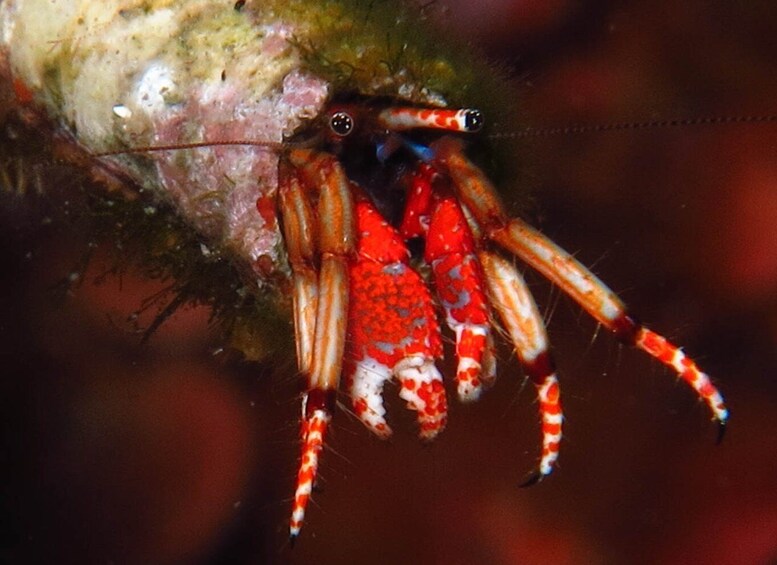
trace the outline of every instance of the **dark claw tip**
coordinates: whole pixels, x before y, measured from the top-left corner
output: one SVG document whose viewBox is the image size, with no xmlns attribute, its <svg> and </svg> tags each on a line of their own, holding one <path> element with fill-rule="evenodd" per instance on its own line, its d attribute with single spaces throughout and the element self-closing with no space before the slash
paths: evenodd
<svg viewBox="0 0 777 565">
<path fill-rule="evenodd" d="M 718 432 L 716 440 L 716 445 L 720 445 L 722 442 L 724 438 L 727 427 L 727 426 L 726 422 L 722 421 L 718 421 Z"/>
<path fill-rule="evenodd" d="M 298 536 L 295 534 L 290 534 L 289 539 L 289 544 L 291 549 L 294 549 L 296 542 Z"/>
<path fill-rule="evenodd" d="M 526 488 L 534 485 L 538 483 L 542 480 L 543 476 L 539 471 L 535 471 L 528 476 L 526 480 L 519 485 L 519 488 Z"/>
</svg>

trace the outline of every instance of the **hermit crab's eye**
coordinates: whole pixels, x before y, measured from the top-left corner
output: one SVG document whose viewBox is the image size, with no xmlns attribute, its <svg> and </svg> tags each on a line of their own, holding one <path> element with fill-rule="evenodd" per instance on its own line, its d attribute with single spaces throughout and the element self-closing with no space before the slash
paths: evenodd
<svg viewBox="0 0 777 565">
<path fill-rule="evenodd" d="M 333 133 L 341 137 L 345 137 L 353 130 L 354 122 L 350 114 L 344 111 L 337 111 L 331 115 L 329 122 L 329 126 Z"/>
<path fill-rule="evenodd" d="M 467 132 L 477 132 L 482 128 L 484 120 L 483 115 L 479 110 L 473 109 L 469 109 L 465 111 L 464 118 L 464 126 Z"/>
</svg>

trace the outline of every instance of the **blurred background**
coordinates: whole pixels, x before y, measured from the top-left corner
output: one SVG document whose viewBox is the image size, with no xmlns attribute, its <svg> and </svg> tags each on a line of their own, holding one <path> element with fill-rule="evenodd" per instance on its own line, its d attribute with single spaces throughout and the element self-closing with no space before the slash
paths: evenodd
<svg viewBox="0 0 777 565">
<path fill-rule="evenodd" d="M 0 531 L 0 561 L 10 563 L 489 563 L 772 563 L 777 562 L 777 209 L 777 125 L 742 124 L 570 135 L 531 139 L 526 143 L 527 183 L 535 198 L 525 216 L 604 279 L 649 326 L 684 346 L 717 381 L 733 413 L 726 439 L 719 447 L 707 411 L 670 372 L 640 353 L 620 346 L 569 301 L 535 275 L 528 278 L 546 317 L 561 376 L 566 425 L 559 467 L 551 478 L 529 489 L 517 488 L 538 459 L 539 434 L 534 393 L 504 347 L 498 385 L 477 405 L 452 404 L 448 429 L 433 445 L 421 445 L 414 437 L 413 423 L 391 389 L 387 394 L 397 433 L 390 444 L 378 442 L 344 412 L 337 416 L 322 470 L 322 483 L 297 546 L 291 551 L 284 540 L 297 458 L 298 387 L 292 362 L 269 366 L 224 361 L 204 308 L 183 308 L 143 346 L 135 329 L 153 318 L 127 319 L 162 285 L 129 275 L 110 276 L 108 261 L 98 249 L 86 273 L 79 271 L 84 242 L 50 227 L 30 235 L 23 210 L 8 198 L 2 210 L 0 329 L 3 488 Z M 526 123 L 537 127 L 702 117 L 777 114 L 777 9 L 773 2 L 504 0 L 449 0 L 433 6 L 450 31 L 510 68 Z M 58 283 L 77 271 L 81 283 L 64 292 Z"/>
</svg>

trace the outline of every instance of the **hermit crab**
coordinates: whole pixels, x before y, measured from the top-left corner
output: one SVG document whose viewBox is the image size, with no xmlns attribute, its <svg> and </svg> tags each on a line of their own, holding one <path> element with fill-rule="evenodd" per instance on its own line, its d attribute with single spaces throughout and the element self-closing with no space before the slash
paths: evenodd
<svg viewBox="0 0 777 565">
<path fill-rule="evenodd" d="M 551 473 L 558 455 L 563 420 L 559 387 L 542 318 L 521 274 L 504 253 L 512 254 L 550 279 L 620 340 L 642 350 L 671 367 L 705 401 L 723 430 L 728 416 L 722 397 L 705 373 L 676 346 L 634 320 L 618 297 L 573 257 L 520 219 L 508 217 L 490 180 L 465 156 L 462 142 L 445 135 L 428 146 L 400 137 L 403 132 L 426 128 L 450 132 L 477 132 L 483 120 L 480 111 L 394 107 L 378 110 L 368 107 L 366 121 L 375 123 L 372 133 L 378 161 L 390 158 L 384 154 L 389 144 L 408 151 L 410 161 L 402 220 L 395 229 L 377 209 L 367 191 L 348 174 L 349 166 L 327 151 L 291 149 L 280 176 L 281 209 L 294 280 L 294 310 L 299 368 L 309 381 L 303 401 L 302 456 L 290 529 L 292 537 L 298 536 L 312 489 L 325 434 L 333 413 L 342 373 L 356 415 L 380 438 L 392 433 L 386 422 L 382 398 L 384 382 L 397 379 L 400 396 L 417 415 L 420 438 L 430 441 L 446 426 L 447 402 L 443 378 L 434 364 L 442 353 L 435 303 L 422 276 L 410 266 L 410 253 L 405 242 L 417 237 L 423 239 L 423 260 L 450 330 L 455 334 L 457 369 L 454 379 L 460 401 L 473 401 L 494 381 L 493 326 L 501 321 L 530 380 L 536 386 L 542 425 L 542 454 L 538 470 L 525 484 L 530 484 Z M 339 106 L 325 113 L 336 146 L 351 135 L 358 136 L 358 112 Z M 317 214 L 308 201 L 308 193 L 318 195 Z"/>
<path fill-rule="evenodd" d="M 58 129 L 55 149 L 105 182 L 107 194 L 141 206 L 165 206 L 200 238 L 202 269 L 212 269 L 214 258 L 236 265 L 246 292 L 263 297 L 259 307 L 292 310 L 298 369 L 305 383 L 302 397 L 301 454 L 289 532 L 293 539 L 299 536 L 338 394 L 345 392 L 357 417 L 379 438 L 391 435 L 383 404 L 384 384 L 395 379 L 402 399 L 417 413 L 420 438 L 430 441 L 445 428 L 447 417 L 446 384 L 437 364 L 443 354 L 440 317 L 454 337 L 457 368 L 451 377 L 460 401 L 475 401 L 496 379 L 495 341 L 505 334 L 537 393 L 541 422 L 541 459 L 527 485 L 551 474 L 559 453 L 563 421 L 559 385 L 543 320 L 515 261 L 531 267 L 557 286 L 621 341 L 640 349 L 670 367 L 707 404 L 722 432 L 729 416 L 721 396 L 706 374 L 676 346 L 635 320 L 615 294 L 577 260 L 524 221 L 508 214 L 491 177 L 504 179 L 509 166 L 489 138 L 489 131 L 510 124 L 502 112 L 492 112 L 506 91 L 501 79 L 479 74 L 471 54 L 451 52 L 439 37 L 415 35 L 417 11 L 398 13 L 387 2 L 216 2 L 154 1 L 74 2 L 67 6 L 7 0 L 0 7 L 0 73 L 9 80 L 21 117 L 34 127 Z"/>
</svg>

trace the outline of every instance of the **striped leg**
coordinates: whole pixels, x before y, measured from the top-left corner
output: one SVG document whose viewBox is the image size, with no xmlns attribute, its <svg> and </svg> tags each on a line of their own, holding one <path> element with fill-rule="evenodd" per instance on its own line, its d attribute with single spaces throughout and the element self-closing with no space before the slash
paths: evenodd
<svg viewBox="0 0 777 565">
<path fill-rule="evenodd" d="M 536 230 L 520 220 L 511 218 L 507 215 L 494 189 L 484 174 L 464 157 L 457 142 L 449 138 L 432 145 L 440 167 L 450 175 L 459 198 L 471 212 L 487 238 L 514 254 L 540 272 L 574 299 L 593 317 L 614 333 L 621 341 L 639 348 L 670 367 L 695 390 L 698 396 L 706 403 L 722 431 L 728 418 L 728 412 L 720 394 L 705 373 L 677 347 L 641 325 L 629 316 L 622 301 L 593 274 L 569 254 Z"/>
<path fill-rule="evenodd" d="M 548 338 L 541 316 L 534 300 L 525 282 L 512 264 L 494 253 L 483 251 L 477 254 L 485 272 L 492 304 L 499 313 L 504 327 L 508 331 L 517 354 L 527 374 L 537 389 L 542 426 L 542 455 L 538 473 L 533 474 L 524 485 L 531 484 L 550 474 L 557 459 L 562 435 L 563 414 L 561 409 L 559 384 L 548 349 Z"/>
<path fill-rule="evenodd" d="M 292 271 L 294 288 L 293 303 L 296 350 L 299 370 L 303 375 L 308 375 L 311 369 L 315 331 L 316 313 L 318 306 L 318 273 L 314 267 L 316 250 L 315 242 L 316 220 L 312 207 L 298 171 L 286 164 L 282 164 L 279 182 L 279 203 L 287 252 Z"/>
<path fill-rule="evenodd" d="M 289 246 L 294 254 L 291 258 L 295 279 L 295 312 L 296 331 L 302 345 L 298 346 L 299 365 L 308 378 L 307 390 L 303 398 L 302 434 L 302 453 L 290 525 L 290 536 L 293 542 L 301 529 L 307 504 L 317 475 L 319 455 L 323 447 L 326 430 L 331 419 L 342 367 L 348 307 L 348 258 L 354 247 L 355 236 L 352 199 L 348 180 L 335 158 L 329 155 L 294 149 L 289 155 L 290 164 L 296 169 L 296 173 L 285 172 L 282 184 L 284 193 L 281 204 L 287 236 L 297 239 Z M 299 204 L 298 199 L 307 199 L 302 187 L 319 192 L 317 229 L 312 228 L 312 217 L 309 204 Z M 316 285 L 312 284 L 311 265 L 314 238 L 319 241 L 320 268 Z"/>
</svg>

